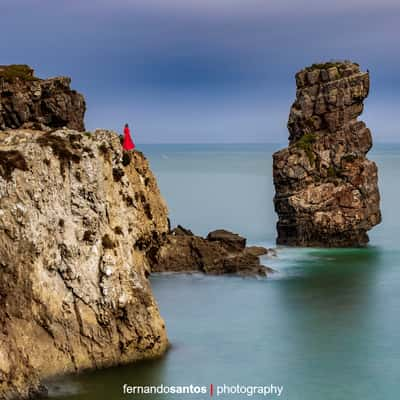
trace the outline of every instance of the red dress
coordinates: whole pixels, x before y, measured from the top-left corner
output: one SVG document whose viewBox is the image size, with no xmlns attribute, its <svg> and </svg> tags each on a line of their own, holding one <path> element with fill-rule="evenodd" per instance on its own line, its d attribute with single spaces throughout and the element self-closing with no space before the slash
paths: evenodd
<svg viewBox="0 0 400 400">
<path fill-rule="evenodd" d="M 125 127 L 124 130 L 124 136 L 123 145 L 123 149 L 127 151 L 129 150 L 133 150 L 135 147 L 135 145 L 132 140 L 129 127 Z"/>
</svg>

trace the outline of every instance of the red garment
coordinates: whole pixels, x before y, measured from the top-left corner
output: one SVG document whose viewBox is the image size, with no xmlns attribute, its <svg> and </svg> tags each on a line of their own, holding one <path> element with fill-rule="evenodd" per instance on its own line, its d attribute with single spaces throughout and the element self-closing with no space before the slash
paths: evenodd
<svg viewBox="0 0 400 400">
<path fill-rule="evenodd" d="M 129 127 L 125 127 L 124 130 L 124 134 L 123 149 L 128 151 L 129 150 L 133 150 L 135 147 L 135 145 L 132 140 Z"/>
</svg>

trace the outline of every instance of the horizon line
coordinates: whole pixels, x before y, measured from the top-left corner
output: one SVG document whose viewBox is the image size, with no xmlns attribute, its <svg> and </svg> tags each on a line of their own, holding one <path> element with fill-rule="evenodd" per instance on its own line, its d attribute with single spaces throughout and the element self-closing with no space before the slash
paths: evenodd
<svg viewBox="0 0 400 400">
<path fill-rule="evenodd" d="M 136 145 L 207 145 L 205 144 L 212 145 L 210 144 L 219 145 L 246 145 L 255 144 L 253 145 L 260 144 L 271 144 L 288 145 L 288 142 L 278 141 L 273 141 L 251 142 L 145 142 L 135 141 Z M 383 141 L 375 140 L 373 145 L 371 149 L 373 149 L 374 145 L 381 144 L 400 144 L 400 140 L 396 141 Z"/>
</svg>

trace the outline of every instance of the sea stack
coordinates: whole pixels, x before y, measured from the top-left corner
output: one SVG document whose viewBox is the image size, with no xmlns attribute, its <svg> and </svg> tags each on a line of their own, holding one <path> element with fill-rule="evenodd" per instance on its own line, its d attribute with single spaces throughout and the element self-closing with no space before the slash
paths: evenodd
<svg viewBox="0 0 400 400">
<path fill-rule="evenodd" d="M 279 217 L 277 225 L 277 244 L 296 246 L 341 247 L 365 246 L 369 240 L 366 232 L 381 221 L 377 168 L 375 163 L 367 159 L 366 155 L 372 146 L 371 132 L 362 121 L 356 120 L 363 110 L 363 101 L 368 96 L 370 83 L 369 72 L 362 72 L 358 64 L 347 61 L 315 64 L 296 73 L 296 98 L 291 108 L 288 122 L 289 138 L 289 146 L 273 154 L 273 174 L 276 193 L 274 200 L 275 209 Z"/>
</svg>

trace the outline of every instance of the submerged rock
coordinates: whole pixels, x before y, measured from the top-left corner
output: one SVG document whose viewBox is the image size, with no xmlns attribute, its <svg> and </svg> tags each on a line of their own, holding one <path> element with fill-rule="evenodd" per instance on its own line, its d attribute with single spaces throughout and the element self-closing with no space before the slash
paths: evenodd
<svg viewBox="0 0 400 400">
<path fill-rule="evenodd" d="M 273 157 L 273 172 L 276 194 L 274 199 L 275 209 L 279 217 L 277 225 L 278 234 L 277 243 L 286 245 L 336 247 L 365 245 L 368 241 L 367 231 L 382 220 L 379 205 L 380 199 L 377 182 L 378 178 L 376 164 L 365 157 L 372 146 L 371 134 L 364 122 L 356 120 L 363 110 L 363 100 L 369 95 L 369 73 L 361 71 L 357 63 L 340 62 L 314 65 L 301 71 L 296 74 L 297 91 L 296 99 L 291 108 L 288 124 L 289 135 L 289 147 L 275 153 Z"/>
<path fill-rule="evenodd" d="M 84 116 L 86 108 L 84 97 L 74 90 L 70 89 L 71 78 L 65 77 L 59 77 L 48 79 L 40 79 L 34 76 L 34 71 L 28 65 L 11 65 L 7 66 L 0 66 L 0 130 L 23 128 L 32 128 L 39 129 L 68 127 L 80 131 L 84 131 Z"/>
<path fill-rule="evenodd" d="M 150 268 L 146 254 L 149 248 L 156 247 L 168 231 L 167 209 L 145 158 L 140 152 L 132 152 L 124 162 L 118 135 L 109 131 L 98 131 L 90 135 L 66 129 L 52 132 L 17 130 L 0 132 L 0 398 L 24 398 L 44 388 L 40 385 L 41 379 L 52 375 L 114 365 L 161 355 L 167 348 L 166 330 L 147 279 Z"/>
<path fill-rule="evenodd" d="M 217 275 L 226 274 L 235 274 L 247 276 L 265 276 L 273 270 L 260 264 L 259 256 L 267 253 L 266 249 L 262 247 L 245 247 L 246 239 L 236 234 L 223 230 L 214 231 L 209 233 L 206 239 L 192 234 L 191 232 L 181 227 L 178 231 L 176 227 L 167 237 L 164 243 L 158 248 L 150 249 L 148 254 L 153 272 L 201 272 L 207 274 Z"/>
</svg>

